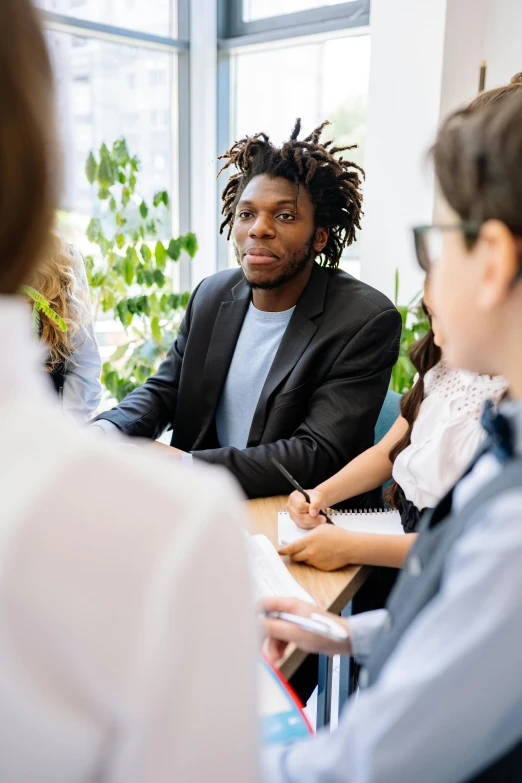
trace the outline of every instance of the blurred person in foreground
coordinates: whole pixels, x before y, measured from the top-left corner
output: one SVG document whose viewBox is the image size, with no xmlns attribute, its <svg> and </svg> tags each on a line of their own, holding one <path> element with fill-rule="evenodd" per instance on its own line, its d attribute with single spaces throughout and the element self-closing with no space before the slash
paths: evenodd
<svg viewBox="0 0 522 783">
<path fill-rule="evenodd" d="M 328 642 L 277 619 L 265 620 L 272 658 L 279 658 L 290 641 L 307 651 L 355 655 L 364 666 L 359 679 L 360 693 L 346 705 L 336 732 L 322 732 L 309 742 L 270 750 L 265 757 L 265 783 L 519 783 L 522 779 L 522 680 L 520 673 L 522 633 L 522 93 L 518 90 L 478 107 L 471 105 L 452 114 L 440 129 L 433 153 L 436 177 L 442 196 L 436 224 L 414 229 L 418 261 L 430 278 L 430 291 L 444 345 L 444 358 L 451 366 L 479 374 L 506 378 L 509 397 L 496 411 L 490 400 L 483 409 L 482 424 L 488 437 L 462 477 L 433 509 L 422 513 L 417 536 L 385 609 L 362 613 L 347 620 L 330 618 L 346 626 L 350 637 L 342 644 Z M 298 601 L 274 598 L 265 600 L 264 609 L 309 615 L 313 608 Z"/>
<path fill-rule="evenodd" d="M 256 781 L 255 638 L 238 493 L 227 476 L 207 468 L 189 471 L 178 465 L 177 481 L 172 481 L 173 466 L 99 446 L 93 434 L 77 430 L 63 419 L 42 373 L 32 334 L 30 311 L 19 292 L 45 248 L 53 218 L 56 169 L 51 70 L 43 37 L 29 0 L 2 0 L 0 7 L 0 346 L 0 563 L 0 780 L 4 783 L 70 783 L 102 780 L 108 783 L 209 782 Z M 223 642 L 232 635 L 238 645 L 232 652 Z M 233 612 L 218 612 L 218 606 L 233 606 Z"/>
</svg>

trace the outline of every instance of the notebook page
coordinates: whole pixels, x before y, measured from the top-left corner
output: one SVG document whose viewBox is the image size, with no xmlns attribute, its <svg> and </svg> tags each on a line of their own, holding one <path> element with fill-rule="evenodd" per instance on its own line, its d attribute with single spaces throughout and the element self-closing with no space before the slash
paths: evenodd
<svg viewBox="0 0 522 783">
<path fill-rule="evenodd" d="M 360 532 L 389 535 L 395 535 L 404 534 L 399 511 L 379 512 L 368 513 L 354 512 L 350 513 L 344 512 L 333 514 L 331 518 L 335 525 L 351 532 Z M 287 512 L 278 512 L 278 539 L 281 546 L 294 541 L 311 531 L 297 527 Z"/>
<path fill-rule="evenodd" d="M 290 573 L 273 545 L 265 535 L 259 534 L 250 536 L 248 545 L 250 552 L 255 596 L 257 600 L 264 597 L 273 596 L 293 597 L 313 604 L 314 602 L 310 595 L 302 588 Z"/>
</svg>

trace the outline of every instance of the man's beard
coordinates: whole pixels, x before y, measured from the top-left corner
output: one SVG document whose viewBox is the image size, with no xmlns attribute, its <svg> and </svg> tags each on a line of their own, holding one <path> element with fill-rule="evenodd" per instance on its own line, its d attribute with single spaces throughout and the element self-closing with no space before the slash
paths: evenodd
<svg viewBox="0 0 522 783">
<path fill-rule="evenodd" d="M 303 250 L 295 254 L 286 265 L 286 267 L 277 278 L 260 282 L 250 281 L 246 276 L 244 268 L 242 267 L 237 247 L 234 247 L 236 258 L 242 269 L 245 280 L 248 285 L 251 289 L 271 290 L 279 287 L 301 274 L 315 257 L 314 242 L 313 236 Z"/>
</svg>

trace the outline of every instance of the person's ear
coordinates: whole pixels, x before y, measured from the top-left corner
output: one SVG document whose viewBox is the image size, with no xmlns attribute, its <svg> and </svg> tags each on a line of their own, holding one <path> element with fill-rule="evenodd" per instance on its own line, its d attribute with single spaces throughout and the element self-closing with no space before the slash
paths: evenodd
<svg viewBox="0 0 522 783">
<path fill-rule="evenodd" d="M 494 219 L 485 222 L 482 226 L 474 252 L 477 256 L 477 260 L 480 264 L 481 274 L 480 288 L 477 292 L 477 304 L 479 308 L 489 311 L 503 301 L 509 293 L 520 267 L 520 249 L 518 240 L 502 221 Z"/>
<path fill-rule="evenodd" d="M 325 228 L 317 228 L 315 232 L 314 246 L 314 250 L 319 253 L 323 250 L 327 243 L 329 235 L 329 229 Z"/>
</svg>

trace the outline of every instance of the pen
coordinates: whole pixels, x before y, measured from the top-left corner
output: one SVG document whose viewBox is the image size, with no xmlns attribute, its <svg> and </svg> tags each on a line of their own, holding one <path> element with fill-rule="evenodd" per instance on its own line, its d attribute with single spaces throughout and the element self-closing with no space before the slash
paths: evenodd
<svg viewBox="0 0 522 783">
<path fill-rule="evenodd" d="M 308 494 L 291 475 L 282 464 L 272 457 L 271 461 L 292 485 L 295 489 L 299 491 L 305 498 L 306 502 L 310 504 L 310 497 Z M 320 514 L 325 517 L 327 523 L 333 524 L 332 520 L 328 516 L 322 509 L 320 512 Z"/>
<path fill-rule="evenodd" d="M 304 617 L 287 612 L 267 611 L 261 615 L 268 619 L 279 619 L 293 624 L 305 630 L 333 641 L 339 642 L 346 641 L 349 636 L 348 631 L 338 623 L 317 613 L 313 613 L 308 617 Z"/>
</svg>

